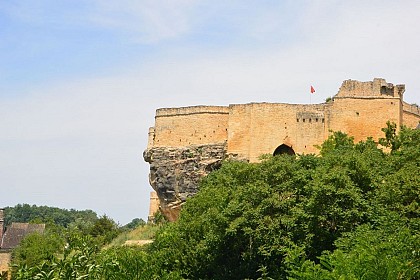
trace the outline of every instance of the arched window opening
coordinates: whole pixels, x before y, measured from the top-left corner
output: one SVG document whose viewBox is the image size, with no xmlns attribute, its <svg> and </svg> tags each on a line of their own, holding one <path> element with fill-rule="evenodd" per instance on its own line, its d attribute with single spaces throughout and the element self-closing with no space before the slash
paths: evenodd
<svg viewBox="0 0 420 280">
<path fill-rule="evenodd" d="M 294 150 L 290 147 L 284 144 L 283 144 L 279 146 L 274 150 L 273 156 L 284 154 L 292 155 L 296 155 L 295 154 Z"/>
</svg>

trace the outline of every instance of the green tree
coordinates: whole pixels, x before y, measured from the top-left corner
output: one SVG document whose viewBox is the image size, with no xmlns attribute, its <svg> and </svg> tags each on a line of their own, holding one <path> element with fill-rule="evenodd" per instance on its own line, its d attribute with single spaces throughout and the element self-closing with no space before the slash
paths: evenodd
<svg viewBox="0 0 420 280">
<path fill-rule="evenodd" d="M 48 230 L 43 234 L 37 233 L 33 233 L 25 237 L 22 241 L 18 247 L 13 250 L 13 264 L 26 265 L 30 267 L 40 264 L 44 261 L 50 259 L 55 255 L 63 251 L 65 243 L 65 240 L 61 233 L 56 230 Z"/>
<path fill-rule="evenodd" d="M 320 148 L 320 153 L 323 157 L 329 153 L 336 152 L 340 152 L 340 153 L 348 151 L 354 148 L 354 138 L 350 137 L 346 134 L 340 131 L 335 132 L 329 131 L 333 133 L 328 138 L 328 139 L 323 142 L 318 148 Z"/>
<path fill-rule="evenodd" d="M 397 125 L 388 121 L 387 123 L 387 127 L 382 129 L 382 130 L 385 134 L 385 138 L 381 138 L 379 141 L 380 144 L 385 147 L 391 148 L 391 151 L 395 151 L 398 150 L 401 144 L 400 141 L 400 137 L 398 137 L 397 132 Z"/>
<path fill-rule="evenodd" d="M 72 223 L 74 223 L 77 219 L 81 219 L 87 223 L 91 223 L 95 222 L 98 218 L 96 213 L 91 210 L 84 210 L 80 211 L 72 209 L 70 210 L 57 208 L 57 207 L 40 206 L 25 204 L 19 204 L 13 207 L 5 207 L 5 222 L 6 226 L 14 222 L 23 222 L 25 223 L 34 221 L 43 223 L 60 225 L 64 227 L 68 227 Z"/>
<path fill-rule="evenodd" d="M 112 219 L 105 215 L 103 215 L 96 221 L 90 231 L 91 236 L 92 236 L 101 240 L 103 244 L 108 243 L 120 233 L 118 226 Z"/>
<path fill-rule="evenodd" d="M 420 237 L 418 232 L 414 231 L 405 225 L 397 214 L 390 213 L 388 216 L 382 218 L 379 224 L 375 226 L 367 224 L 358 227 L 353 231 L 344 235 L 336 241 L 337 250 L 331 251 L 326 251 L 320 258 L 320 263 L 316 264 L 312 261 L 305 259 L 304 255 L 297 247 L 294 252 L 288 255 L 287 260 L 288 279 L 360 279 L 373 280 L 418 279 L 420 276 Z"/>
<path fill-rule="evenodd" d="M 122 227 L 122 230 L 132 230 L 140 226 L 142 226 L 146 225 L 146 223 L 143 219 L 137 218 L 136 218 L 131 221 L 131 222 L 127 224 Z"/>
</svg>

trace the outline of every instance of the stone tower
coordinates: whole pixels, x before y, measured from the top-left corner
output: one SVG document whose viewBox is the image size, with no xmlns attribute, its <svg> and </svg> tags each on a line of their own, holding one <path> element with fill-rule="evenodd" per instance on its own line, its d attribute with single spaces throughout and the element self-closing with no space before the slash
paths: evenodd
<svg viewBox="0 0 420 280">
<path fill-rule="evenodd" d="M 4 228 L 4 209 L 2 208 L 0 208 L 0 248 L 1 248 L 3 236 Z"/>
<path fill-rule="evenodd" d="M 150 191 L 150 202 L 149 209 L 148 222 L 153 222 L 154 217 L 155 215 L 159 210 L 159 199 L 157 194 L 156 191 L 152 191 L 151 193 Z"/>
</svg>

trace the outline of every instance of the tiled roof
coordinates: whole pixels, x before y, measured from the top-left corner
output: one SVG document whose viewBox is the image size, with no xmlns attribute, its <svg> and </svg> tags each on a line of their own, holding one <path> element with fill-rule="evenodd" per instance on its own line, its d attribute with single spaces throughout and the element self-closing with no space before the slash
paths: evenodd
<svg viewBox="0 0 420 280">
<path fill-rule="evenodd" d="M 19 223 L 12 223 L 11 225 L 7 227 L 6 231 L 4 233 L 0 248 L 5 249 L 9 249 L 17 247 L 24 237 L 29 234 L 34 232 L 43 233 L 45 229 L 45 224 L 39 224 Z"/>
</svg>

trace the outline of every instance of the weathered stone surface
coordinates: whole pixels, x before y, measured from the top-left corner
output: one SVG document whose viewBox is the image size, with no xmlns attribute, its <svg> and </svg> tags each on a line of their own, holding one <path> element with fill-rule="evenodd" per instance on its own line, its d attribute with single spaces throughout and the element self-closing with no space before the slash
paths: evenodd
<svg viewBox="0 0 420 280">
<path fill-rule="evenodd" d="M 145 161 L 150 163 L 150 169 L 149 180 L 151 185 L 158 195 L 160 203 L 160 208 L 163 214 L 171 221 L 176 220 L 179 214 L 180 208 L 187 198 L 195 195 L 198 191 L 199 183 L 201 179 L 212 171 L 219 168 L 226 155 L 226 143 L 218 143 L 220 144 L 197 145 L 179 148 L 169 147 L 160 147 L 150 148 L 144 151 L 143 156 Z"/>
</svg>

